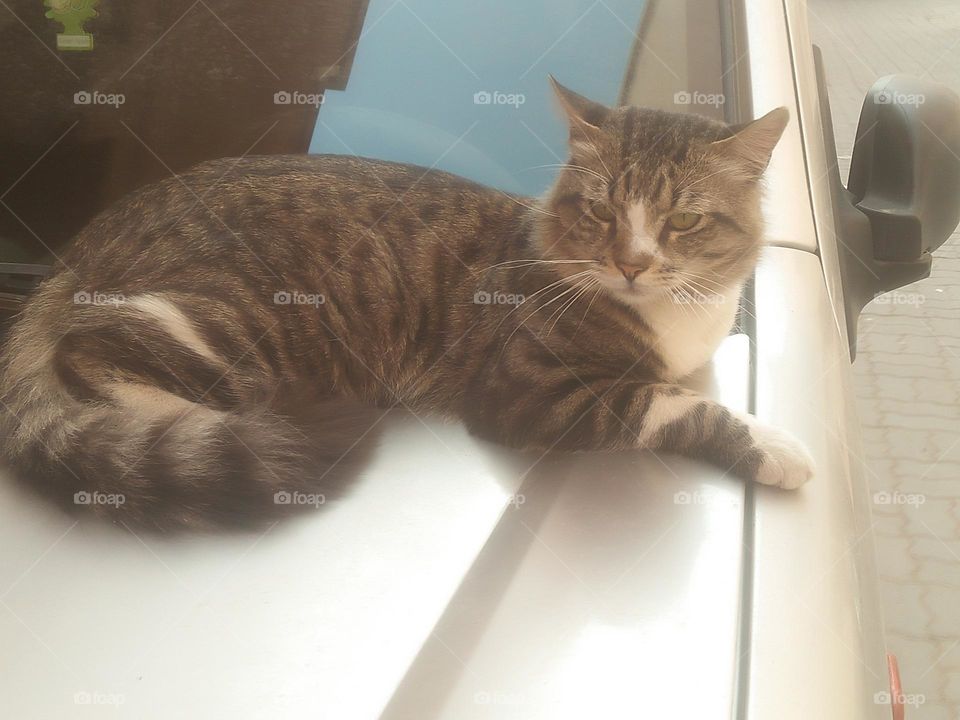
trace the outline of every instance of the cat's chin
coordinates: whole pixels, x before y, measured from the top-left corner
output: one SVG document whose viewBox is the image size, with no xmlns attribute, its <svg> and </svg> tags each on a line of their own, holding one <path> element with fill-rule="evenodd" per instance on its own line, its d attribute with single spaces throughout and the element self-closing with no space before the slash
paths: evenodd
<svg viewBox="0 0 960 720">
<path fill-rule="evenodd" d="M 641 306 L 669 295 L 670 289 L 665 287 L 636 286 L 608 288 L 608 292 L 617 299 L 626 304 L 634 307 Z"/>
</svg>

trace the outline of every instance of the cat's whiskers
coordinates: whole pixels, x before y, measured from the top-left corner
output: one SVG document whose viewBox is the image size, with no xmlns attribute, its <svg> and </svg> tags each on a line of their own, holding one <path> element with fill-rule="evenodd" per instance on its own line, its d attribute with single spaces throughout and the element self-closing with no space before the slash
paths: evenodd
<svg viewBox="0 0 960 720">
<path fill-rule="evenodd" d="M 501 192 L 502 195 L 518 205 L 519 205 L 532 211 L 538 212 L 549 217 L 560 217 L 557 213 L 547 210 L 539 206 L 530 205 L 522 202 L 514 197 Z"/>
<path fill-rule="evenodd" d="M 522 324 L 534 314 L 545 308 L 571 292 L 579 288 L 583 282 L 584 282 L 590 279 L 587 277 L 580 277 L 575 281 L 574 281 L 571 287 L 564 290 L 549 300 L 538 305 L 520 324 Z"/>
<path fill-rule="evenodd" d="M 512 338 L 520 328 L 525 326 L 526 322 L 537 313 L 559 300 L 570 293 L 580 288 L 580 283 L 586 278 L 582 277 L 588 274 L 593 274 L 593 270 L 588 270 L 561 279 L 536 292 L 533 296 L 524 299 L 523 303 L 512 310 L 504 317 L 500 324 L 511 314 L 538 295 L 540 295 L 561 282 L 575 280 L 574 284 L 570 287 L 560 292 L 546 302 L 538 302 L 536 307 L 522 319 L 517 324 L 517 325 L 504 342 L 504 350 Z"/>
<path fill-rule="evenodd" d="M 525 298 L 523 302 L 517 307 L 519 307 L 542 294 L 548 290 L 564 282 L 566 282 L 579 279 L 593 273 L 593 269 L 588 269 L 561 278 L 534 292 L 531 296 Z"/>
<path fill-rule="evenodd" d="M 687 281 L 700 285 L 704 293 L 708 295 L 712 294 L 725 299 L 730 290 L 724 287 L 715 280 L 689 271 L 682 271 L 681 273 Z M 740 310 L 752 319 L 756 320 L 755 316 L 741 304 Z"/>
<path fill-rule="evenodd" d="M 698 315 L 708 318 L 710 317 L 710 311 L 704 306 L 711 303 L 711 297 L 724 299 L 723 295 L 712 289 L 699 283 L 694 279 L 690 277 L 686 277 L 683 282 L 682 286 L 689 297 L 690 304 L 694 306 L 698 311 Z"/>
<path fill-rule="evenodd" d="M 695 299 L 698 295 L 701 302 L 714 292 L 710 289 L 698 283 L 696 279 L 679 272 L 681 282 L 678 289 L 687 295 L 689 299 Z"/>
<path fill-rule="evenodd" d="M 592 176 L 604 181 L 608 181 L 609 179 L 596 171 L 583 166 L 563 163 L 557 163 L 530 167 L 526 169 L 528 170 L 550 168 L 568 169 L 584 173 Z"/>
<path fill-rule="evenodd" d="M 729 288 L 724 287 L 723 284 L 712 278 L 689 271 L 682 271 L 684 277 L 696 280 L 703 284 L 713 288 L 717 292 L 729 290 Z"/>
<path fill-rule="evenodd" d="M 495 268 L 509 265 L 513 268 L 524 267 L 528 265 L 545 264 L 564 264 L 587 263 L 594 263 L 594 260 L 565 259 L 561 260 L 534 259 L 530 258 L 518 258 L 518 259 L 506 261 L 475 270 L 476 273 L 483 272 Z"/>
<path fill-rule="evenodd" d="M 599 150 L 594 143 L 589 143 L 588 145 L 593 151 L 602 166 L 607 173 L 607 177 L 603 179 L 609 181 L 614 181 L 614 175 L 606 164 Z"/>
<path fill-rule="evenodd" d="M 536 291 L 531 295 L 526 297 L 506 314 L 497 325 L 495 329 L 497 329 L 515 312 L 541 295 L 558 285 L 571 280 L 576 280 L 585 276 L 594 271 L 590 270 L 586 270 L 569 276 L 565 276 Z M 541 308 L 537 308 L 532 312 L 535 312 Z"/>
<path fill-rule="evenodd" d="M 685 281 L 691 286 L 698 290 L 702 294 L 704 299 L 710 298 L 712 296 L 719 302 L 725 302 L 726 300 L 725 294 L 718 289 L 710 286 L 699 280 L 689 278 Z"/>
<path fill-rule="evenodd" d="M 508 341 L 516 331 L 538 312 L 551 305 L 572 292 L 579 290 L 584 279 L 580 279 L 569 288 L 564 290 L 549 300 L 540 304 L 530 313 L 518 323 L 518 325 L 508 338 Z"/>
<path fill-rule="evenodd" d="M 599 278 L 587 278 L 585 282 L 580 283 L 580 290 L 576 293 L 546 320 L 544 324 L 545 326 L 553 319 L 553 323 L 547 331 L 545 335 L 549 336 L 556 327 L 565 312 L 576 303 L 576 301 L 597 284 L 600 283 Z"/>
<path fill-rule="evenodd" d="M 700 319 L 704 319 L 703 309 L 698 307 L 700 304 L 697 299 L 686 284 L 682 284 L 673 290 L 673 300 L 684 317 L 693 317 Z"/>
<path fill-rule="evenodd" d="M 700 296 L 697 304 L 703 304 L 703 301 L 711 295 L 723 301 L 733 298 L 728 298 L 729 288 L 724 288 L 714 281 L 710 279 L 700 276 L 690 274 L 683 280 L 683 284 L 693 290 L 696 294 Z M 755 320 L 755 316 L 741 304 L 740 311 Z M 717 287 L 711 287 L 703 283 L 717 284 Z"/>
<path fill-rule="evenodd" d="M 674 192 L 677 193 L 681 191 L 686 190 L 708 179 L 720 174 L 727 172 L 728 168 L 723 168 L 714 172 L 698 178 L 694 181 L 686 185 L 679 186 L 675 188 Z"/>
<path fill-rule="evenodd" d="M 575 330 L 571 339 L 574 339 L 582 326 L 593 304 L 599 296 L 604 290 L 603 284 L 598 279 L 597 286 L 597 291 L 596 291 L 588 304 L 583 316 L 580 322 Z"/>
<path fill-rule="evenodd" d="M 601 174 L 591 170 L 577 166 L 567 166 L 567 168 L 575 172 L 579 172 L 586 175 L 597 178 L 598 179 L 605 183 L 609 182 L 609 178 L 606 177 Z"/>
<path fill-rule="evenodd" d="M 682 286 L 678 286 L 672 290 L 671 295 L 672 300 L 683 317 L 686 319 L 688 312 L 686 306 L 684 290 Z"/>
<path fill-rule="evenodd" d="M 716 293 L 713 289 L 699 282 L 697 278 L 683 274 L 681 274 L 681 288 L 693 291 L 705 297 Z"/>
<path fill-rule="evenodd" d="M 711 319 L 711 313 L 707 305 L 709 302 L 709 293 L 706 293 L 693 287 L 691 292 L 690 303 L 691 309 L 697 317 L 707 320 Z"/>
<path fill-rule="evenodd" d="M 674 180 L 674 186 L 678 191 L 684 187 L 684 183 L 693 175 L 698 171 L 698 166 L 693 165 L 687 168 L 686 168 L 682 175 Z"/>
</svg>

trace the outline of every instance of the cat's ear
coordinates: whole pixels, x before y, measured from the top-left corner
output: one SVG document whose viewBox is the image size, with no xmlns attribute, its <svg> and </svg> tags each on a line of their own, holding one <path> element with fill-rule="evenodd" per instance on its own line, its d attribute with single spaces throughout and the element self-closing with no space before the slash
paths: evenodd
<svg viewBox="0 0 960 720">
<path fill-rule="evenodd" d="M 711 147 L 726 157 L 741 162 L 751 177 L 759 177 L 767 167 L 773 151 L 789 121 L 790 114 L 786 107 L 778 107 L 760 118 L 734 128 L 734 136 L 712 143 Z"/>
<path fill-rule="evenodd" d="M 580 141 L 592 142 L 599 133 L 599 128 L 610 112 L 609 108 L 599 103 L 593 101 L 561 85 L 551 74 L 549 80 L 560 105 L 566 116 L 569 124 L 571 144 Z"/>
</svg>

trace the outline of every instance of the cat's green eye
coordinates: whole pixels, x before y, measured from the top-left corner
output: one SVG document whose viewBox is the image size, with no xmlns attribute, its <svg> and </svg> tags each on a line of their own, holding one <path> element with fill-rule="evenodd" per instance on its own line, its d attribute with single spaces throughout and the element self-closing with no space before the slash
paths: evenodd
<svg viewBox="0 0 960 720">
<path fill-rule="evenodd" d="M 675 230 L 682 231 L 688 230 L 692 228 L 698 223 L 702 216 L 699 214 L 684 212 L 671 214 L 668 219 L 668 223 L 671 228 Z"/>
<path fill-rule="evenodd" d="M 603 222 L 612 222 L 616 216 L 612 209 L 605 203 L 601 201 L 598 201 L 591 204 L 591 213 L 599 220 Z"/>
</svg>

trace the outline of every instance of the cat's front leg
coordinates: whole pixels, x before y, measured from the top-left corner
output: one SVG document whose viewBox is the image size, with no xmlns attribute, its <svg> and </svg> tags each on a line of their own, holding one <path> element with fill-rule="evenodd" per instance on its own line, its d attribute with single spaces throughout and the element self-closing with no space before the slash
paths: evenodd
<svg viewBox="0 0 960 720">
<path fill-rule="evenodd" d="M 710 399 L 681 387 L 650 385 L 654 393 L 643 417 L 637 446 L 657 450 L 662 450 L 706 460 L 753 481 L 786 489 L 795 489 L 809 480 L 813 473 L 813 461 L 803 444 L 783 429 L 761 423 L 753 416 L 736 413 Z"/>
<path fill-rule="evenodd" d="M 751 416 L 738 414 L 708 398 L 675 384 L 597 379 L 582 382 L 569 379 L 545 386 L 530 386 L 524 391 L 518 386 L 489 388 L 482 401 L 471 404 L 466 412 L 469 427 L 478 434 L 512 446 L 574 450 L 592 450 L 640 448 L 673 453 L 708 461 L 726 471 L 763 484 L 792 489 L 804 484 L 813 475 L 813 460 L 800 442 L 784 431 L 761 423 Z"/>
</svg>

